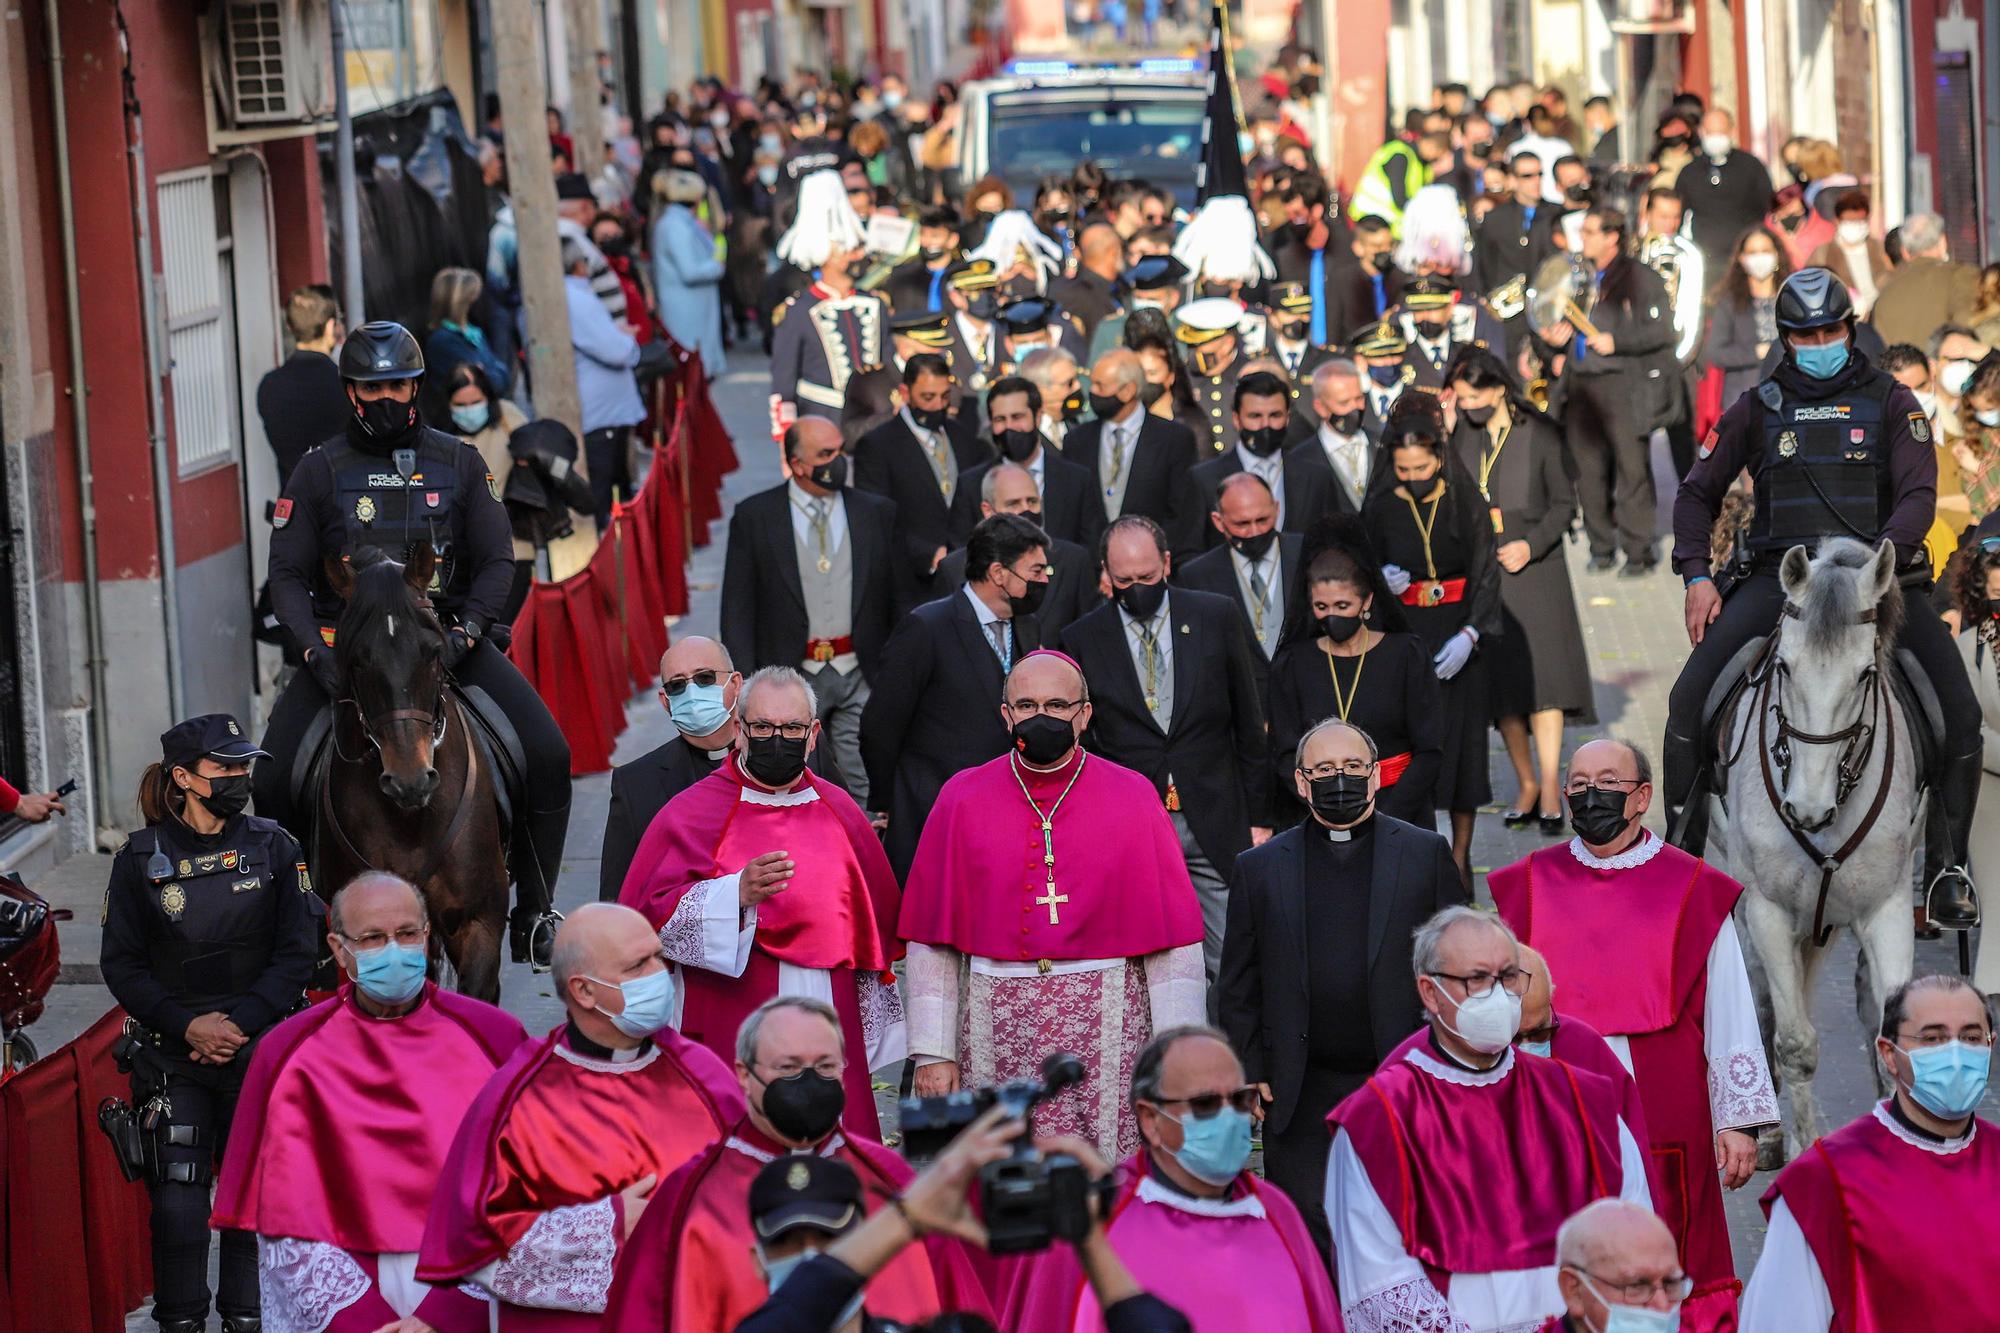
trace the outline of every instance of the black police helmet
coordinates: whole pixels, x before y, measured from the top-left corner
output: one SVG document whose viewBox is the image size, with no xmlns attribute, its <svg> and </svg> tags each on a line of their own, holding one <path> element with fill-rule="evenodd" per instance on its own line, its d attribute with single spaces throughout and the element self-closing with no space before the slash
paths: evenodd
<svg viewBox="0 0 2000 1333">
<path fill-rule="evenodd" d="M 405 327 L 392 321 L 372 321 L 348 332 L 341 351 L 339 371 L 343 381 L 367 383 L 421 379 L 426 371 L 420 343 Z"/>
<path fill-rule="evenodd" d="M 1795 272 L 1785 280 L 1777 296 L 1775 316 L 1778 329 L 1789 332 L 1802 332 L 1852 322 L 1855 314 L 1847 287 L 1824 267 L 1808 267 Z"/>
</svg>

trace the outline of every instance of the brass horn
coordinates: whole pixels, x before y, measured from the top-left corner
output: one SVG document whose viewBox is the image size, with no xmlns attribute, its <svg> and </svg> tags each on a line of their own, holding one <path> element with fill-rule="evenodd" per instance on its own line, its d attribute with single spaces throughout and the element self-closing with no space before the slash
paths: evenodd
<svg viewBox="0 0 2000 1333">
<path fill-rule="evenodd" d="M 1538 333 L 1565 321 L 1587 338 L 1595 337 L 1598 331 L 1588 318 L 1586 303 L 1594 298 L 1588 278 L 1579 271 L 1580 266 L 1567 255 L 1555 255 L 1545 261 L 1535 274 L 1535 282 L 1526 288 L 1526 312 L 1530 326 Z"/>
</svg>

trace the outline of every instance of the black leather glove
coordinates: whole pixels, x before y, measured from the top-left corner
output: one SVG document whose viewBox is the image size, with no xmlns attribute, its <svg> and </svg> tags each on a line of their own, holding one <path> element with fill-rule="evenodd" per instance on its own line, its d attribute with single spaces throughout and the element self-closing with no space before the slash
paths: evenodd
<svg viewBox="0 0 2000 1333">
<path fill-rule="evenodd" d="M 446 632 L 443 662 L 446 670 L 455 670 L 476 645 L 477 633 L 476 627 L 453 626 Z"/>
<path fill-rule="evenodd" d="M 313 677 L 329 697 L 335 699 L 340 698 L 341 684 L 332 649 L 325 647 L 316 647 L 307 654 L 305 662 Z"/>
</svg>

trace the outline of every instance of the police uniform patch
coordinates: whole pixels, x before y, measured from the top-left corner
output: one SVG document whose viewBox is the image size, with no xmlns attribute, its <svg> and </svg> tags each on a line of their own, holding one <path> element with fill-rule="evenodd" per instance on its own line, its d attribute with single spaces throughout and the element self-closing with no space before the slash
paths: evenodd
<svg viewBox="0 0 2000 1333">
<path fill-rule="evenodd" d="M 493 473 L 489 472 L 486 475 L 486 482 L 489 493 L 496 502 L 501 501 L 501 488 Z"/>
<path fill-rule="evenodd" d="M 225 870 L 232 870 L 236 868 L 239 862 L 239 854 L 234 850 L 221 853 L 220 864 Z"/>
<path fill-rule="evenodd" d="M 179 884 L 169 883 L 162 889 L 160 901 L 162 909 L 169 919 L 178 920 L 185 908 L 186 902 L 184 891 Z"/>
<path fill-rule="evenodd" d="M 299 891 L 310 896 L 313 890 L 306 862 L 297 862 L 295 866 Z"/>
<path fill-rule="evenodd" d="M 1931 435 L 1928 419 L 1923 413 L 1909 413 L 1908 417 L 1913 438 L 1918 443 L 1929 443 Z"/>
<path fill-rule="evenodd" d="M 279 529 L 284 528 L 290 521 L 293 511 L 293 501 L 289 498 L 282 498 L 275 503 L 272 514 L 272 527 Z"/>
<path fill-rule="evenodd" d="M 239 879 L 232 883 L 231 889 L 232 893 L 242 893 L 252 891 L 261 887 L 261 879 L 254 877 Z"/>
<path fill-rule="evenodd" d="M 440 500 L 440 492 L 431 491 L 425 493 L 425 503 L 427 507 L 435 509 L 439 506 Z"/>
<path fill-rule="evenodd" d="M 1777 450 L 1780 457 L 1785 458 L 1791 458 L 1796 454 L 1799 443 L 1797 435 L 1793 431 L 1787 430 L 1780 435 L 1777 445 Z"/>
<path fill-rule="evenodd" d="M 1698 453 L 1699 459 L 1706 459 L 1712 454 L 1718 442 L 1719 434 L 1717 428 L 1711 427 L 1701 443 Z"/>
<path fill-rule="evenodd" d="M 786 1181 L 787 1187 L 793 1191 L 802 1191 L 810 1184 L 810 1172 L 803 1162 L 795 1162 L 788 1170 Z"/>
<path fill-rule="evenodd" d="M 241 732 L 237 723 L 232 719 L 227 722 L 227 729 L 230 735 L 235 736 L 240 736 Z"/>
<path fill-rule="evenodd" d="M 377 508 L 372 496 L 364 494 L 356 502 L 354 511 L 357 519 L 364 523 L 372 523 L 377 513 Z"/>
<path fill-rule="evenodd" d="M 192 861 L 184 859 L 179 862 L 179 872 L 182 877 L 191 877 L 194 873 Z"/>
</svg>

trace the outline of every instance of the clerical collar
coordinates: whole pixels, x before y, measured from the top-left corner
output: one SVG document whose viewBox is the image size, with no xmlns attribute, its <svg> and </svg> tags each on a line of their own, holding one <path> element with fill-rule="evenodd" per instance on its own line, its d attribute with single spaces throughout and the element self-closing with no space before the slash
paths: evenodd
<svg viewBox="0 0 2000 1333">
<path fill-rule="evenodd" d="M 625 1065 L 633 1063 L 648 1055 L 655 1048 L 652 1038 L 643 1039 L 638 1047 L 627 1050 L 618 1050 L 604 1046 L 585 1036 L 572 1019 L 567 1021 L 562 1046 L 590 1063 L 613 1065 Z"/>
<path fill-rule="evenodd" d="M 706 750 L 702 752 L 711 762 L 719 764 L 728 757 L 733 747 L 725 746 L 723 748 L 714 750 Z"/>
<path fill-rule="evenodd" d="M 1573 837 L 1569 844 L 1569 850 L 1578 862 L 1588 868 L 1599 870 L 1621 870 L 1643 866 L 1660 853 L 1666 843 L 1650 830 L 1644 830 L 1640 839 L 1624 850 L 1609 857 L 1601 857 L 1591 852 L 1580 837 Z"/>
<path fill-rule="evenodd" d="M 1346 829 L 1335 829 L 1322 824 L 1318 826 L 1330 843 L 1345 843 L 1358 840 L 1366 840 L 1372 833 L 1375 821 L 1375 812 L 1371 809 L 1366 817 L 1354 825 Z"/>
<path fill-rule="evenodd" d="M 1406 1061 L 1426 1073 L 1444 1082 L 1460 1086 L 1487 1086 L 1500 1082 L 1510 1074 L 1514 1066 L 1514 1051 L 1511 1046 L 1503 1053 L 1498 1063 L 1490 1069 L 1482 1070 L 1468 1066 L 1446 1051 L 1439 1041 L 1434 1028 L 1428 1034 L 1427 1045 L 1410 1049 L 1405 1056 Z"/>
<path fill-rule="evenodd" d="M 1163 1174 L 1148 1170 L 1136 1189 L 1136 1197 L 1141 1202 L 1161 1205 L 1189 1215 L 1206 1218 L 1234 1218 L 1243 1217 L 1263 1219 L 1267 1216 L 1262 1200 L 1251 1190 L 1241 1190 L 1233 1182 L 1230 1196 L 1218 1198 L 1199 1197 L 1184 1192 Z"/>
<path fill-rule="evenodd" d="M 1873 1107 L 1873 1114 L 1895 1137 L 1912 1146 L 1935 1155 L 1946 1156 L 1954 1154 L 1970 1146 L 1976 1135 L 1979 1123 L 1976 1116 L 1970 1119 L 1965 1134 L 1955 1137 L 1941 1136 L 1916 1124 L 1907 1114 L 1894 1095 Z"/>
<path fill-rule="evenodd" d="M 838 1126 L 816 1148 L 804 1149 L 780 1143 L 757 1129 L 747 1115 L 726 1140 L 725 1147 L 765 1164 L 784 1156 L 797 1155 L 817 1155 L 824 1158 L 832 1158 L 847 1144 L 842 1132 Z"/>
<path fill-rule="evenodd" d="M 1149 1182 L 1154 1186 L 1154 1192 L 1162 1197 L 1147 1201 L 1169 1202 L 1177 1206 L 1184 1204 L 1196 1205 L 1185 1210 L 1191 1212 L 1200 1211 L 1202 1206 L 1227 1207 L 1247 1192 L 1241 1175 L 1231 1183 L 1225 1195 L 1217 1198 L 1192 1195 L 1161 1169 L 1154 1155 L 1154 1149 L 1148 1144 L 1138 1158 L 1141 1177 L 1141 1197 L 1146 1197 L 1145 1188 Z M 1227 1215 L 1217 1213 L 1204 1215 Z"/>
</svg>

